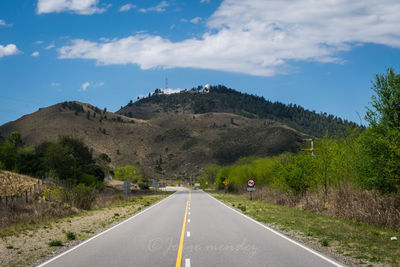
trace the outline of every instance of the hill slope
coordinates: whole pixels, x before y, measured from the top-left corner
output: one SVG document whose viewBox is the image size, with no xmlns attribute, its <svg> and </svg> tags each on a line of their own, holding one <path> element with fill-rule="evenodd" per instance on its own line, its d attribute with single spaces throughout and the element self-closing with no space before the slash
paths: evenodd
<svg viewBox="0 0 400 267">
<path fill-rule="evenodd" d="M 135 118 L 149 119 L 169 114 L 202 114 L 211 112 L 226 113 L 232 113 L 250 118 L 270 119 L 284 123 L 297 130 L 313 136 L 322 137 L 326 131 L 333 133 L 337 131 L 344 131 L 348 127 L 352 128 L 357 126 L 355 123 L 344 120 L 325 113 L 319 114 L 314 111 L 309 111 L 298 105 L 288 105 L 278 102 L 273 102 L 266 100 L 262 97 L 241 93 L 232 89 L 220 85 L 218 86 L 212 86 L 209 93 L 202 93 L 200 87 L 174 94 L 166 95 L 157 89 L 155 93 L 134 103 L 130 103 L 116 113 Z"/>
<path fill-rule="evenodd" d="M 205 165 L 212 163 L 220 163 L 224 164 L 232 162 L 240 157 L 253 155 L 258 156 L 274 155 L 287 151 L 294 152 L 298 150 L 305 135 L 281 123 L 272 120 L 257 118 L 252 119 L 232 113 L 210 113 L 193 114 L 189 112 L 181 112 L 178 107 L 175 112 L 166 112 L 161 116 L 149 116 L 144 119 L 132 118 L 98 109 L 92 105 L 76 102 L 65 102 L 45 108 L 14 121 L 0 126 L 0 135 L 5 137 L 15 130 L 21 132 L 24 142 L 28 145 L 36 145 L 46 141 L 55 141 L 59 135 L 70 135 L 82 139 L 89 147 L 93 148 L 95 154 L 105 153 L 111 157 L 113 166 L 117 167 L 127 164 L 132 164 L 140 168 L 145 175 L 153 177 L 183 178 L 197 175 Z"/>
</svg>

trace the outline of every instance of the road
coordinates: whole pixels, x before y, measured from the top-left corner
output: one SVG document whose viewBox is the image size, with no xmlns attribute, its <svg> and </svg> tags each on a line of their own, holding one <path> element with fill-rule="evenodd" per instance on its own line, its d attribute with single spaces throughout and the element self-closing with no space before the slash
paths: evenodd
<svg viewBox="0 0 400 267">
<path fill-rule="evenodd" d="M 342 266 L 333 260 L 287 238 L 214 199 L 208 194 L 198 190 L 183 190 L 176 193 L 112 228 L 46 262 L 40 266 L 152 266 L 232 266 Z"/>
</svg>

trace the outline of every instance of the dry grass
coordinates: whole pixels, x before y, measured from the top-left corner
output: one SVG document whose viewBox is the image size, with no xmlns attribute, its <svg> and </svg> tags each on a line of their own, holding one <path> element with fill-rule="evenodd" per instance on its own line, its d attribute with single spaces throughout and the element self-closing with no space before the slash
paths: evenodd
<svg viewBox="0 0 400 267">
<path fill-rule="evenodd" d="M 50 242 L 58 240 L 66 247 L 73 246 L 118 222 L 125 219 L 153 203 L 169 195 L 162 193 L 152 195 L 140 197 L 136 196 L 129 201 L 114 200 L 115 204 L 99 209 L 78 212 L 73 215 L 61 218 L 56 218 L 38 223 L 33 224 L 25 223 L 25 228 L 13 226 L 15 227 L 0 228 L 0 232 L 11 228 L 15 229 L 0 238 L 0 266 L 36 266 L 42 262 L 48 257 L 54 256 L 54 254 L 59 253 L 65 248 L 54 247 L 49 245 Z M 72 233 L 77 240 L 71 240 L 68 233 Z"/>
<path fill-rule="evenodd" d="M 0 170 L 0 195 L 1 197 L 10 196 L 15 196 L 24 194 L 25 191 L 28 191 L 33 188 L 34 185 L 38 183 L 39 180 L 31 177 L 7 171 Z"/>
<path fill-rule="evenodd" d="M 278 205 L 266 201 L 267 195 L 271 195 L 265 190 L 259 190 L 256 194 L 256 199 L 261 197 L 265 200 L 255 200 L 250 201 L 248 195 L 226 194 L 219 192 L 213 192 L 214 196 L 232 206 L 239 209 L 256 220 L 265 223 L 274 228 L 300 241 L 325 254 L 329 255 L 348 266 L 400 266 L 400 242 L 390 240 L 395 236 L 399 239 L 400 232 L 392 229 L 360 222 L 335 217 L 308 211 L 293 207 Z M 322 212 L 325 213 L 334 209 L 326 207 Z M 366 201 L 364 208 L 368 205 L 379 205 Z M 301 199 L 296 206 L 300 207 L 305 199 Z M 376 207 L 372 207 L 370 214 L 373 213 Z M 357 199 L 357 203 L 352 205 L 360 205 Z M 360 193 L 359 197 L 365 196 Z M 286 201 L 291 202 L 293 198 Z M 345 198 L 341 201 L 347 201 Z M 384 198 L 379 201 L 384 201 Z"/>
<path fill-rule="evenodd" d="M 253 198 L 281 205 L 288 206 L 332 216 L 370 224 L 378 225 L 400 231 L 400 197 L 393 195 L 383 195 L 374 190 L 363 190 L 349 184 L 343 184 L 340 188 L 330 189 L 326 200 L 321 192 L 310 192 L 302 196 L 294 196 L 289 194 L 283 193 L 279 190 L 270 188 L 264 188 L 254 191 Z"/>
</svg>

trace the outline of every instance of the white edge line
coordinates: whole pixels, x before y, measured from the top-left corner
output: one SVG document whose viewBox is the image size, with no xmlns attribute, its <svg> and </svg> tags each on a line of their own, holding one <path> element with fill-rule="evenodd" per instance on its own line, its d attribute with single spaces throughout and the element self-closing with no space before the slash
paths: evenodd
<svg viewBox="0 0 400 267">
<path fill-rule="evenodd" d="M 138 213 L 137 213 L 121 222 L 114 226 L 88 239 L 66 251 L 37 266 L 37 267 L 41 267 L 46 265 L 63 256 L 84 245 L 85 244 L 98 237 L 127 222 L 140 215 L 154 207 L 168 199 L 177 193 L 179 191 L 174 191 L 176 192 L 172 194 L 166 198 L 161 200 L 142 211 Z"/>
<path fill-rule="evenodd" d="M 185 261 L 185 267 L 190 267 L 190 258 L 186 258 Z"/>
<path fill-rule="evenodd" d="M 316 251 L 297 242 L 269 227 L 244 214 L 226 205 L 226 204 L 219 200 L 215 198 L 209 194 L 205 192 L 210 197 L 226 207 L 230 209 L 240 215 L 241 215 L 246 218 L 263 227 L 277 235 L 302 248 L 325 260 L 338 267 L 344 267 L 344 265 L 342 265 L 330 259 Z"/>
</svg>

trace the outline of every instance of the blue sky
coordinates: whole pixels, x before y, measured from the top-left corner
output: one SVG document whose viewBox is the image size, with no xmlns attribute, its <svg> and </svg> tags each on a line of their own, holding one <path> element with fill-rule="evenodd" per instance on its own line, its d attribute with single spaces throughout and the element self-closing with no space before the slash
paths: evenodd
<svg viewBox="0 0 400 267">
<path fill-rule="evenodd" d="M 169 88 L 175 89 L 190 88 L 209 83 L 214 85 L 222 84 L 240 91 L 258 95 L 270 100 L 298 104 L 308 109 L 329 113 L 360 123 L 359 114 L 362 118 L 372 93 L 370 87 L 376 73 L 383 73 L 387 67 L 393 67 L 400 73 L 400 4 L 398 0 L 366 1 L 346 0 L 314 1 L 300 0 L 223 0 L 160 1 L 110 0 L 1 0 L 0 5 L 0 124 L 17 119 L 40 108 L 68 100 L 77 100 L 115 111 L 137 97 L 165 86 L 165 77 L 169 79 Z"/>
</svg>

